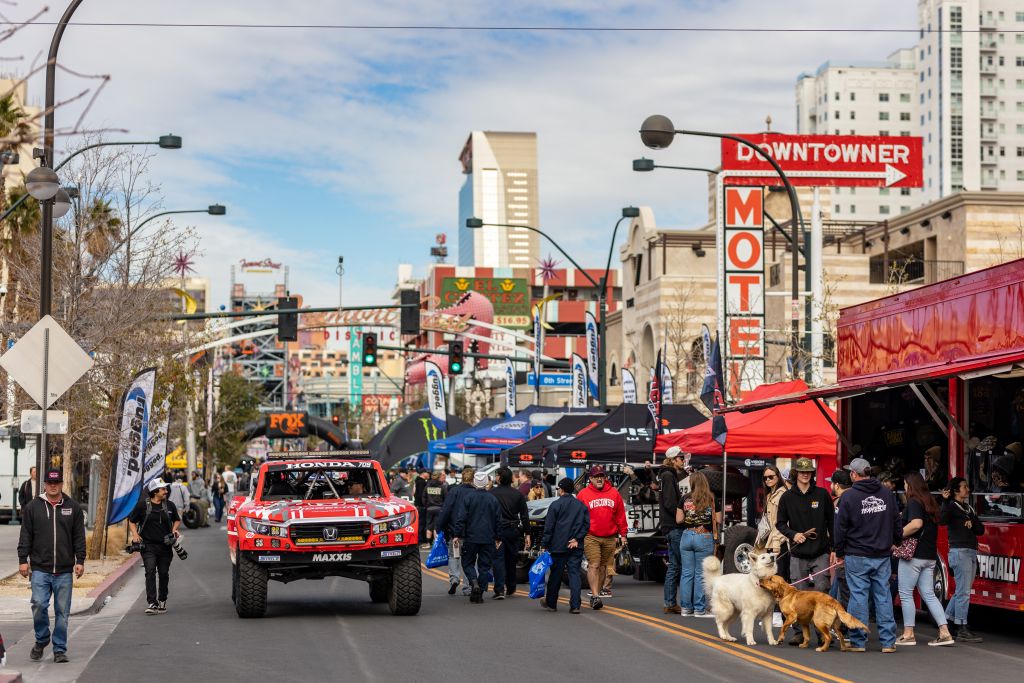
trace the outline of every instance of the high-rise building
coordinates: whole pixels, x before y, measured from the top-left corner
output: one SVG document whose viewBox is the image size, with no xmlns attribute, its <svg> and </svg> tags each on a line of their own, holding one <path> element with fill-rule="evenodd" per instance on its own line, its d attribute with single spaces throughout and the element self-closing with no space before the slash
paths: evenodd
<svg viewBox="0 0 1024 683">
<path fill-rule="evenodd" d="M 796 89 L 797 113 L 797 133 L 802 134 L 835 135 L 921 136 L 917 113 L 917 83 L 913 48 L 896 50 L 885 62 L 840 63 L 826 62 L 813 74 L 803 74 L 798 79 Z M 908 188 L 833 188 L 832 193 L 831 217 L 838 221 L 878 221 L 909 211 L 922 203 L 922 190 Z"/>
<path fill-rule="evenodd" d="M 539 236 L 524 227 L 501 227 L 486 224 L 526 225 L 539 228 L 536 132 L 508 132 L 472 131 L 459 156 L 466 179 L 459 193 L 459 265 L 499 268 L 514 267 L 535 267 L 539 252 Z M 478 229 L 468 229 L 464 223 L 469 216 L 482 219 L 486 226 Z"/>
</svg>

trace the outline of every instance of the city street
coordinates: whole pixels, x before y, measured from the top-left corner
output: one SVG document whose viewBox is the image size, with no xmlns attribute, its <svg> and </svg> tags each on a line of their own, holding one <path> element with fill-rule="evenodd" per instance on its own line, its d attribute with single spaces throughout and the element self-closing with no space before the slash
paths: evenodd
<svg viewBox="0 0 1024 683">
<path fill-rule="evenodd" d="M 385 606 L 370 604 L 364 584 L 338 579 L 271 584 L 269 611 L 263 620 L 240 620 L 229 599 L 230 572 L 222 531 L 212 528 L 188 533 L 189 560 L 174 561 L 168 614 L 146 616 L 140 568 L 123 591 L 99 615 L 72 619 L 71 665 L 53 665 L 49 651 L 40 666 L 26 660 L 32 637 L 13 642 L 15 624 L 5 623 L 10 668 L 22 671 L 25 681 L 137 681 L 148 672 L 173 670 L 175 677 L 216 675 L 219 680 L 283 680 L 308 679 L 380 681 L 414 678 L 426 681 L 473 681 L 515 670 L 517 680 L 535 680 L 557 675 L 568 680 L 669 679 L 683 675 L 700 680 L 733 681 L 794 680 L 831 682 L 883 680 L 897 675 L 907 680 L 925 680 L 981 663 L 992 680 L 1012 680 L 1022 667 L 1020 622 L 1002 617 L 996 630 L 979 623 L 985 644 L 935 649 L 922 644 L 934 635 L 933 627 L 918 627 L 918 647 L 903 648 L 891 658 L 873 650 L 865 654 L 818 653 L 785 646 L 774 648 L 723 643 L 714 635 L 714 620 L 663 618 L 660 607 L 661 585 L 620 580 L 604 611 L 570 615 L 566 604 L 555 614 L 543 612 L 536 601 L 521 597 L 476 606 L 460 595 L 449 598 L 444 574 L 429 570 L 424 576 L 424 602 L 420 615 L 409 618 L 392 617 Z"/>
</svg>

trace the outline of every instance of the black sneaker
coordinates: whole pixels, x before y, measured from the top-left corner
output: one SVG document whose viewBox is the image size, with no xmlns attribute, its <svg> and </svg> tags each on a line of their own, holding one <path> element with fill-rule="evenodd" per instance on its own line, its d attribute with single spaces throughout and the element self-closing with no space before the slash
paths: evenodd
<svg viewBox="0 0 1024 683">
<path fill-rule="evenodd" d="M 166 601 L 158 601 L 156 609 L 158 613 L 165 613 L 167 610 Z"/>
<path fill-rule="evenodd" d="M 69 660 L 65 652 L 54 653 L 54 659 L 53 657 L 55 663 L 68 663 Z"/>
<path fill-rule="evenodd" d="M 570 610 L 570 614 L 572 614 L 576 615 L 580 614 L 580 608 L 576 607 L 578 608 L 571 608 Z"/>
<path fill-rule="evenodd" d="M 482 596 L 483 592 L 480 586 L 475 582 L 473 582 L 471 587 L 470 598 L 470 602 L 475 603 L 483 603 Z"/>
<path fill-rule="evenodd" d="M 974 644 L 983 642 L 982 638 L 971 631 L 966 624 L 961 626 L 958 630 L 955 638 L 956 642 L 969 643 L 974 643 Z"/>
<path fill-rule="evenodd" d="M 149 603 L 145 611 L 146 615 L 153 615 L 158 613 L 158 606 L 155 602 L 153 603 Z"/>
<path fill-rule="evenodd" d="M 448 595 L 454 595 L 457 589 L 459 584 L 457 582 L 455 583 L 450 583 L 450 586 L 448 591 Z"/>
<path fill-rule="evenodd" d="M 603 603 L 599 597 L 595 596 L 591 596 L 590 601 L 590 606 L 592 610 L 599 610 L 603 607 Z"/>
<path fill-rule="evenodd" d="M 504 600 L 506 595 L 502 592 L 495 592 L 492 599 L 495 600 Z"/>
<path fill-rule="evenodd" d="M 542 604 L 543 609 L 548 612 L 555 612 L 557 611 L 557 607 L 556 607 L 549 605 L 545 600 Z"/>
<path fill-rule="evenodd" d="M 30 660 L 37 661 L 41 660 L 44 650 L 48 643 L 35 643 L 30 652 Z"/>
</svg>

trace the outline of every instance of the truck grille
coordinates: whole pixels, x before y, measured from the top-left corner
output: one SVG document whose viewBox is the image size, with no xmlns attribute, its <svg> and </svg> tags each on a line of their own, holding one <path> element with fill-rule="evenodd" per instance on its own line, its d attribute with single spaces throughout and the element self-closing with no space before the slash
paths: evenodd
<svg viewBox="0 0 1024 683">
<path fill-rule="evenodd" d="M 290 526 L 289 535 L 290 540 L 296 545 L 331 544 L 358 544 L 365 543 L 368 539 L 370 531 L 370 523 L 363 521 L 356 522 L 323 522 L 294 524 Z"/>
</svg>

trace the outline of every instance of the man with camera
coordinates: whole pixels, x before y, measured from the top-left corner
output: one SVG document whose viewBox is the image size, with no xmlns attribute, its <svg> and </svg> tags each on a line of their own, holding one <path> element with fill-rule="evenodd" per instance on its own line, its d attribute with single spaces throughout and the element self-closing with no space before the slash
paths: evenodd
<svg viewBox="0 0 1024 683">
<path fill-rule="evenodd" d="M 147 600 L 146 614 L 161 614 L 166 612 L 170 566 L 172 559 L 172 548 L 182 560 L 188 557 L 178 542 L 181 519 L 175 505 L 167 499 L 170 486 L 159 477 L 146 484 L 147 499 L 141 500 L 128 518 L 131 541 L 128 551 L 140 551 L 144 563 Z"/>
</svg>

